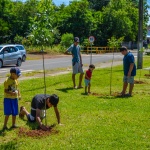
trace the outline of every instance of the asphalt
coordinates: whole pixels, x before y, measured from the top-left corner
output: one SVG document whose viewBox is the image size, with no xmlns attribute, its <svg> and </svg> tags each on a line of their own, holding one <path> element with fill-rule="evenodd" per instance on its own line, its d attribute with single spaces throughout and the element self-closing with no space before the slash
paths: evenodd
<svg viewBox="0 0 150 150">
<path fill-rule="evenodd" d="M 121 65 L 122 63 L 122 61 L 115 61 L 115 63 L 114 61 L 112 65 L 112 62 L 107 62 L 103 63 L 95 64 L 96 69 L 99 68 L 105 68 L 113 66 Z M 65 68 L 67 69 L 64 71 L 59 71 L 55 72 L 55 70 L 53 73 L 53 71 L 50 73 L 46 73 L 46 77 L 49 76 L 56 76 L 69 73 L 72 72 L 72 69 Z M 20 80 L 18 81 L 31 79 L 35 78 L 39 78 L 43 77 L 43 73 L 41 71 L 41 74 L 37 73 L 39 74 L 34 74 L 34 76 L 32 75 L 33 76 L 28 76 L 28 77 L 24 75 L 20 75 L 22 76 L 18 79 Z M 3 84 L 5 80 L 7 77 L 4 77 L 0 78 L 0 84 Z M 87 69 L 87 66 L 84 66 L 83 68 L 84 70 Z"/>
</svg>

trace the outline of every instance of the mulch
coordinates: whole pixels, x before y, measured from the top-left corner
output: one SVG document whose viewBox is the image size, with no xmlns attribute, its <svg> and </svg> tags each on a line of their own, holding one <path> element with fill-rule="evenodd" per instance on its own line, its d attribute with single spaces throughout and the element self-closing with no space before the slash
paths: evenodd
<svg viewBox="0 0 150 150">
<path fill-rule="evenodd" d="M 147 82 L 142 81 L 138 80 L 140 81 L 134 80 L 134 84 L 145 84 Z"/>
<path fill-rule="evenodd" d="M 48 136 L 52 134 L 56 134 L 59 132 L 55 130 L 51 128 L 49 129 L 51 130 L 46 131 L 41 130 L 43 129 L 37 129 L 31 130 L 33 129 L 30 130 L 26 128 L 22 127 L 20 127 L 18 132 L 18 136 L 21 137 L 27 136 L 28 137 L 39 138 Z"/>
</svg>

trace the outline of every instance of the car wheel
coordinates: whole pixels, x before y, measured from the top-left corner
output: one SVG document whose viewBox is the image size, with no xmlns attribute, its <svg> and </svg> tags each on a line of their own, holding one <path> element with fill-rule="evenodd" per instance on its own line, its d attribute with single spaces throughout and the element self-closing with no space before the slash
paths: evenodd
<svg viewBox="0 0 150 150">
<path fill-rule="evenodd" d="M 24 54 L 22 57 L 22 61 L 25 62 L 26 60 L 26 56 Z"/>
<path fill-rule="evenodd" d="M 21 66 L 22 62 L 23 61 L 19 58 L 17 61 L 16 67 L 17 66 Z"/>
<path fill-rule="evenodd" d="M 2 68 L 3 64 L 2 60 L 0 60 L 0 68 Z"/>
</svg>

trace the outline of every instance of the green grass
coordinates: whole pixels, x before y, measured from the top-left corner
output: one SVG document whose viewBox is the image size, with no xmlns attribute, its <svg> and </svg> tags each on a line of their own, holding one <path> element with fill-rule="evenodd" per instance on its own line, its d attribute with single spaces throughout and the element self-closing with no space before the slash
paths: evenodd
<svg viewBox="0 0 150 150">
<path fill-rule="evenodd" d="M 84 95 L 84 89 L 72 89 L 71 73 L 65 75 L 61 75 L 53 77 L 47 77 L 46 79 L 47 93 L 55 93 L 59 95 L 60 99 L 58 107 L 61 117 L 61 122 L 65 125 L 63 126 L 56 125 L 54 128 L 59 133 L 53 133 L 48 136 L 40 138 L 22 137 L 18 137 L 18 129 L 6 131 L 0 135 L 0 149 L 13 150 L 88 150 L 146 150 L 150 149 L 150 112 L 149 114 L 150 106 L 150 79 L 143 76 L 149 72 L 146 70 L 137 70 L 137 75 L 134 80 L 139 80 L 145 82 L 142 84 L 135 84 L 133 92 L 133 97 L 127 98 L 118 98 L 110 95 L 110 68 L 106 68 L 104 69 L 95 69 L 93 73 L 91 91 L 100 95 L 98 96 L 90 95 L 88 96 Z M 20 81 L 20 87 L 22 96 L 22 100 L 19 101 L 19 106 L 24 105 L 29 110 L 32 97 L 38 93 L 44 93 L 44 89 L 43 78 L 33 79 Z M 116 92 L 121 92 L 122 88 L 122 77 L 123 75 L 122 66 L 113 67 L 112 82 L 112 94 Z M 52 108 L 47 111 L 47 121 L 48 125 L 57 123 L 53 109 Z M 22 120 L 17 117 L 17 125 L 30 129 L 37 126 L 32 124 L 28 125 L 27 122 Z M 0 108 L 0 120 L 1 118 L 0 127 L 2 128 L 4 119 L 3 110 L 3 94 L 1 94 L 0 98 L 1 103 Z M 144 68 L 150 67 L 150 57 L 144 57 Z M 8 126 L 11 127 L 11 118 L 10 116 Z M 3 92 L 3 85 L 0 86 L 1 93 Z"/>
</svg>

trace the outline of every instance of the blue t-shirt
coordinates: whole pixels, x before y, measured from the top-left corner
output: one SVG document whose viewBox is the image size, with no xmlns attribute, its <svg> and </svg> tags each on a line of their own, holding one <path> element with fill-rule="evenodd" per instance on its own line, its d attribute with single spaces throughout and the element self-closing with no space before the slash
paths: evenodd
<svg viewBox="0 0 150 150">
<path fill-rule="evenodd" d="M 124 74 L 126 77 L 128 74 L 128 73 L 130 66 L 131 63 L 134 63 L 134 65 L 133 69 L 131 73 L 131 76 L 135 76 L 136 74 L 136 68 L 135 61 L 134 57 L 132 53 L 128 52 L 124 57 L 123 60 Z"/>
<path fill-rule="evenodd" d="M 73 43 L 67 50 L 67 51 L 72 53 L 73 56 L 72 61 L 73 62 L 80 62 L 80 46 L 79 45 L 75 46 Z"/>
</svg>

